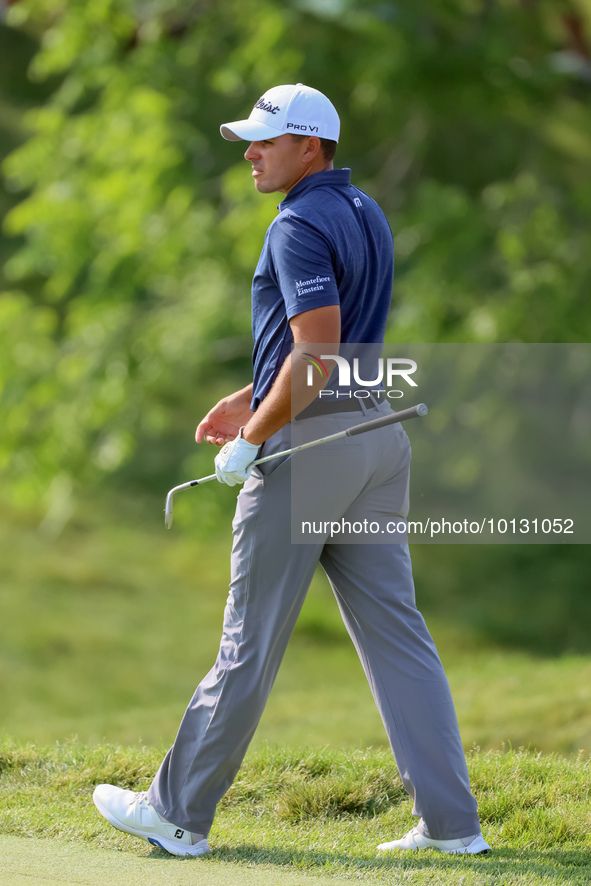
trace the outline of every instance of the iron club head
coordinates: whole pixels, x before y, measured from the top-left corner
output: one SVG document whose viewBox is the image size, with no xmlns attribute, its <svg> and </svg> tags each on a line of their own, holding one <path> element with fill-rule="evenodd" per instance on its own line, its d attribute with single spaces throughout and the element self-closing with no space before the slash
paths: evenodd
<svg viewBox="0 0 591 886">
<path fill-rule="evenodd" d="M 173 522 L 173 491 L 171 490 L 167 495 L 165 509 L 165 528 L 170 529 Z"/>
</svg>

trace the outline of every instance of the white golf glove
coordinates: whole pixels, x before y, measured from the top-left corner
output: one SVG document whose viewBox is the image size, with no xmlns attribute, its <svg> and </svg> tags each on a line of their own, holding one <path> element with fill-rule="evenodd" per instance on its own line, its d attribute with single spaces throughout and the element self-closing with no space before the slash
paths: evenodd
<svg viewBox="0 0 591 886">
<path fill-rule="evenodd" d="M 243 439 L 243 428 L 240 428 L 239 435 L 232 441 L 225 444 L 215 458 L 215 468 L 217 480 L 231 486 L 244 483 L 252 471 L 252 463 L 256 458 L 260 447 Z"/>
</svg>

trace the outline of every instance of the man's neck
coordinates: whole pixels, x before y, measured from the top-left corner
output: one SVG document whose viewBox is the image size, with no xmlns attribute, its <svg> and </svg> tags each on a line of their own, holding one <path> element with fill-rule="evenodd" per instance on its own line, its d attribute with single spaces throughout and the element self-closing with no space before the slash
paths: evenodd
<svg viewBox="0 0 591 886">
<path fill-rule="evenodd" d="M 294 188 L 311 175 L 321 172 L 330 171 L 335 168 L 332 160 L 327 163 L 325 162 L 311 165 L 295 183 L 286 191 L 281 191 L 287 196 Z"/>
</svg>

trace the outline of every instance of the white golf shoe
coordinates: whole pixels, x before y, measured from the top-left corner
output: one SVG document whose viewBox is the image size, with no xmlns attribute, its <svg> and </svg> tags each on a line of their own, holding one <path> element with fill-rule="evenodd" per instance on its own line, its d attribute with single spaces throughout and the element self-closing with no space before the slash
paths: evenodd
<svg viewBox="0 0 591 886">
<path fill-rule="evenodd" d="M 383 852 L 398 850 L 409 850 L 414 851 L 424 849 L 434 849 L 447 854 L 486 854 L 491 848 L 484 840 L 481 834 L 474 835 L 462 838 L 445 840 L 438 840 L 425 837 L 418 828 L 414 827 L 399 840 L 383 843 L 378 846 L 378 851 Z"/>
<path fill-rule="evenodd" d="M 115 828 L 144 840 L 176 856 L 201 856 L 209 853 L 210 849 L 206 839 L 202 835 L 192 833 L 165 820 L 154 808 L 147 799 L 147 794 L 126 790 L 106 784 L 96 786 L 93 796 L 93 800 L 99 812 Z"/>
</svg>

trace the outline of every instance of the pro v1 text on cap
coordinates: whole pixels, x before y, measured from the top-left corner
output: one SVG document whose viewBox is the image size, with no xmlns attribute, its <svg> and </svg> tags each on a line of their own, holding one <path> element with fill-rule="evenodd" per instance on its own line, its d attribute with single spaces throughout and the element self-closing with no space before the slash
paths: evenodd
<svg viewBox="0 0 591 886">
<path fill-rule="evenodd" d="M 335 108 L 326 96 L 317 90 L 299 83 L 295 85 L 283 85 L 272 88 L 257 101 L 248 119 L 225 124 L 220 127 L 221 135 L 228 140 L 262 141 L 290 133 L 304 135 L 310 135 L 339 142 L 340 120 Z"/>
</svg>

